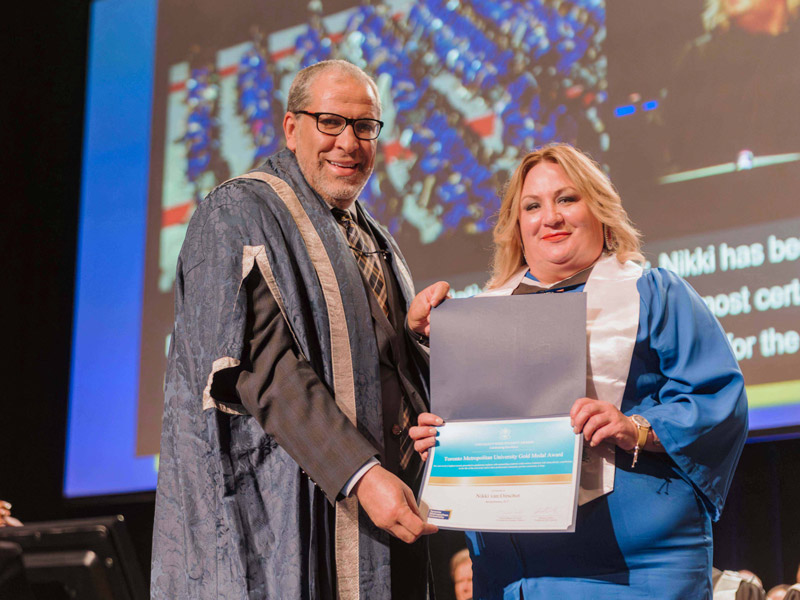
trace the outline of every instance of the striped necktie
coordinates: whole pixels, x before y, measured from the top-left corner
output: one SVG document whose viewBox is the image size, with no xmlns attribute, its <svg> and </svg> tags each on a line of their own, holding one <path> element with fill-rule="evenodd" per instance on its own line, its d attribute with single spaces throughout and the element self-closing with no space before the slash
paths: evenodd
<svg viewBox="0 0 800 600">
<path fill-rule="evenodd" d="M 360 229 L 353 221 L 348 211 L 332 207 L 332 213 L 345 232 L 348 242 L 360 269 L 368 282 L 379 303 L 385 315 L 389 318 L 388 299 L 385 279 L 377 256 L 378 252 L 370 252 L 362 239 L 362 234 Z M 414 453 L 413 441 L 409 435 L 412 411 L 408 401 L 403 394 L 398 424 L 394 426 L 398 429 L 396 434 L 400 436 L 399 466 L 403 471 L 407 468 Z"/>
<path fill-rule="evenodd" d="M 400 411 L 399 426 L 401 431 L 400 435 L 399 456 L 399 464 L 401 469 L 405 470 L 408 466 L 414 454 L 414 445 L 413 440 L 409 434 L 411 424 L 411 408 L 404 394 L 403 396 Z"/>
<path fill-rule="evenodd" d="M 388 297 L 386 284 L 379 260 L 377 256 L 378 252 L 369 252 L 363 240 L 361 230 L 353 221 L 349 212 L 338 208 L 333 208 L 332 213 L 344 230 L 348 242 L 360 269 L 367 281 L 385 315 L 389 317 Z"/>
</svg>

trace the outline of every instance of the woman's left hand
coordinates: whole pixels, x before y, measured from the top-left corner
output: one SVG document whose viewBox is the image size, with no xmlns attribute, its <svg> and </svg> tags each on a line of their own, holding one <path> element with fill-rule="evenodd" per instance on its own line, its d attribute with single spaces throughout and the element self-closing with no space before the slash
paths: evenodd
<svg viewBox="0 0 800 600">
<path fill-rule="evenodd" d="M 577 400 L 573 405 L 570 412 L 571 421 L 575 433 L 583 433 L 585 439 L 594 447 L 605 441 L 611 441 L 624 450 L 631 450 L 635 447 L 638 435 L 637 429 L 634 423 L 614 406 L 608 402 L 584 397 Z"/>
</svg>

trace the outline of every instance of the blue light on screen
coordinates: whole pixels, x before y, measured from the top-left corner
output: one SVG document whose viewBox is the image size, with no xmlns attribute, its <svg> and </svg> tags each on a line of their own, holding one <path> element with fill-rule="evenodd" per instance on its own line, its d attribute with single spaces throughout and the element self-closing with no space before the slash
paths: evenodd
<svg viewBox="0 0 800 600">
<path fill-rule="evenodd" d="M 633 105 L 624 105 L 615 108 L 614 113 L 616 117 L 621 117 L 626 116 L 632 114 L 636 111 L 636 107 Z"/>
<path fill-rule="evenodd" d="M 154 68 L 157 0 L 116 0 L 92 4 L 88 62 L 80 220 L 78 239 L 74 324 L 64 489 L 65 497 L 123 493 L 153 489 L 157 480 L 153 457 L 135 457 L 135 439 L 139 340 L 140 336 L 148 178 L 150 122 Z"/>
</svg>

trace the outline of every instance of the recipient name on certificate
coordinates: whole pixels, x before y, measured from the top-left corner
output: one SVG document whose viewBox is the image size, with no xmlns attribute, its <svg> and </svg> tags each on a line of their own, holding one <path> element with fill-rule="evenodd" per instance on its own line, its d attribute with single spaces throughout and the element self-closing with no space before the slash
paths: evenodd
<svg viewBox="0 0 800 600">
<path fill-rule="evenodd" d="M 447 529 L 494 531 L 574 531 L 582 447 L 582 437 L 572 431 L 569 416 L 518 420 L 450 421 L 438 430 L 436 446 L 430 451 L 420 498 L 421 511 L 428 522 Z"/>
</svg>

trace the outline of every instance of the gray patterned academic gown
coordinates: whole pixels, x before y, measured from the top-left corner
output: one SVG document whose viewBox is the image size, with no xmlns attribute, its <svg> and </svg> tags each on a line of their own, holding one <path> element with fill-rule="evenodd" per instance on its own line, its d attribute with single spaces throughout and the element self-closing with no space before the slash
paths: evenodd
<svg viewBox="0 0 800 600">
<path fill-rule="evenodd" d="M 247 305 L 244 282 L 252 269 L 258 269 L 278 302 L 299 349 L 367 441 L 379 449 L 383 438 L 378 356 L 369 305 L 360 273 L 326 203 L 306 184 L 292 152 L 283 149 L 257 170 L 271 181 L 236 179 L 220 185 L 200 204 L 189 225 L 178 263 L 175 291 L 175 321 L 168 362 L 152 564 L 152 597 L 172 600 L 292 598 L 329 598 L 335 593 L 319 566 L 330 563 L 336 546 L 336 578 L 341 598 L 390 598 L 389 535 L 375 527 L 353 500 L 337 500 L 334 508 L 321 490 L 289 455 L 237 403 L 211 394 L 215 374 L 238 365 L 242 359 Z M 405 262 L 387 232 L 383 241 L 393 250 L 392 264 L 407 305 L 413 293 Z"/>
</svg>

